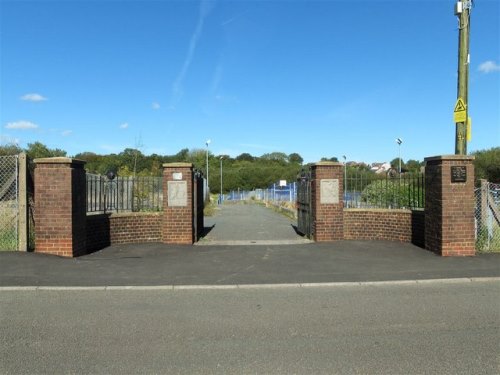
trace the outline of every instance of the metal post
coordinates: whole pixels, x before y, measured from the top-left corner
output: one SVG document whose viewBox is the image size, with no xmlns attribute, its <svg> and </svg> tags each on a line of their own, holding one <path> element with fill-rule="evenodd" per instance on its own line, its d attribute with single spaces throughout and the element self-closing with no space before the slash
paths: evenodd
<svg viewBox="0 0 500 375">
<path fill-rule="evenodd" d="M 460 98 L 464 101 L 465 107 L 465 121 L 456 123 L 455 148 L 455 154 L 460 155 L 467 155 L 467 132 L 468 110 L 468 87 L 469 65 L 470 61 L 469 50 L 470 18 L 470 9 L 472 6 L 472 0 L 457 1 L 455 14 L 459 19 L 459 39 L 458 62 L 458 72 L 457 95 L 457 99 Z"/>
<path fill-rule="evenodd" d="M 29 220 L 28 211 L 28 203 L 27 180 L 27 173 L 29 173 L 27 167 L 27 158 L 25 153 L 18 154 L 18 179 L 18 216 L 18 251 L 28 251 L 28 218 Z"/>
<path fill-rule="evenodd" d="M 206 148 L 207 146 L 206 153 L 206 196 L 207 194 L 206 198 L 210 197 L 209 196 L 209 145 L 211 142 L 211 140 L 209 138 L 206 142 Z"/>
<path fill-rule="evenodd" d="M 220 196 L 219 200 L 221 205 L 223 201 L 223 194 L 222 189 L 223 191 L 223 186 L 222 163 L 223 158 L 221 155 L 220 160 Z"/>
<path fill-rule="evenodd" d="M 396 138 L 396 142 L 398 143 L 399 149 L 399 155 L 398 160 L 399 158 L 399 171 L 398 169 L 399 175 L 399 180 L 401 183 L 401 145 L 403 142 L 401 138 Z"/>
<path fill-rule="evenodd" d="M 344 163 L 344 187 L 343 185 L 344 191 L 344 205 L 347 200 L 347 175 L 346 170 L 346 157 L 347 156 L 343 155 Z"/>
</svg>

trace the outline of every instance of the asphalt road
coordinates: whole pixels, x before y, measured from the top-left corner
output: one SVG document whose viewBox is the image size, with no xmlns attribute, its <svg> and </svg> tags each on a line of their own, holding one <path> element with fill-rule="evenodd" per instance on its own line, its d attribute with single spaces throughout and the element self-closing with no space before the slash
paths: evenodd
<svg viewBox="0 0 500 375">
<path fill-rule="evenodd" d="M 499 344 L 500 340 L 500 281 L 469 282 L 360 286 L 312 287 L 278 287 L 219 290 L 195 289 L 191 290 L 39 291 L 0 291 L 0 374 L 15 373 L 176 373 L 187 374 L 238 373 L 309 374 L 313 373 L 426 374 L 498 374 L 500 370 Z"/>
</svg>

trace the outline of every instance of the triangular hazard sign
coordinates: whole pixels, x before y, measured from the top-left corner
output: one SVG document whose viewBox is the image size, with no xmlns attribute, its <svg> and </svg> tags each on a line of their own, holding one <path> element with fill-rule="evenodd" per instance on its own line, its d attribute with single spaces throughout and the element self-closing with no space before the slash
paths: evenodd
<svg viewBox="0 0 500 375">
<path fill-rule="evenodd" d="M 456 103 L 455 107 L 454 112 L 461 112 L 466 111 L 466 107 L 464 102 L 462 98 L 459 98 Z"/>
</svg>

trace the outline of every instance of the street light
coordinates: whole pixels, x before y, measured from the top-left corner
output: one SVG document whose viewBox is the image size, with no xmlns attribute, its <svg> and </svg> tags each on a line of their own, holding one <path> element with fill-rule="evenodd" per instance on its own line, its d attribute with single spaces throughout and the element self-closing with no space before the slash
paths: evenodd
<svg viewBox="0 0 500 375">
<path fill-rule="evenodd" d="M 223 191 L 222 193 L 223 187 L 223 179 L 222 164 L 223 156 L 221 156 L 220 159 L 220 194 L 219 201 L 221 205 L 223 202 Z"/>
<path fill-rule="evenodd" d="M 206 142 L 206 148 L 207 146 L 206 153 L 206 196 L 208 199 L 209 195 L 209 145 L 211 142 L 211 140 L 209 138 Z"/>
<path fill-rule="evenodd" d="M 401 180 L 401 145 L 403 142 L 404 141 L 400 138 L 396 138 L 396 143 L 398 144 L 399 148 L 399 177 Z"/>
<path fill-rule="evenodd" d="M 346 157 L 347 156 L 343 155 L 344 163 L 344 205 L 347 197 L 347 181 L 346 164 Z"/>
</svg>

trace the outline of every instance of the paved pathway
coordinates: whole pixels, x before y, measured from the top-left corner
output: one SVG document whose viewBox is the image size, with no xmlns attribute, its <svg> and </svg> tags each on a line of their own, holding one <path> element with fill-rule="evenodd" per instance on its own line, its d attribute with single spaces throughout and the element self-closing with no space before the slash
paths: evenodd
<svg viewBox="0 0 500 375">
<path fill-rule="evenodd" d="M 266 245 L 281 244 L 279 245 L 306 243 L 310 241 L 298 235 L 294 228 L 296 221 L 261 205 L 250 203 L 239 203 L 237 204 L 225 204 L 217 207 L 216 214 L 212 217 L 205 217 L 205 227 L 210 228 L 208 234 L 197 244 L 202 245 Z"/>
</svg>

